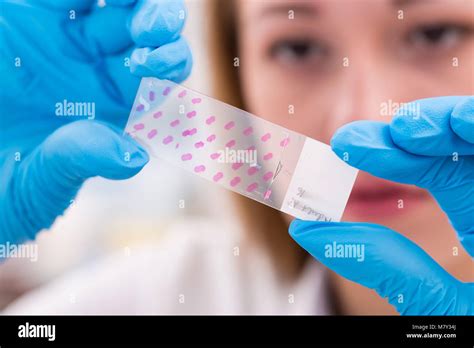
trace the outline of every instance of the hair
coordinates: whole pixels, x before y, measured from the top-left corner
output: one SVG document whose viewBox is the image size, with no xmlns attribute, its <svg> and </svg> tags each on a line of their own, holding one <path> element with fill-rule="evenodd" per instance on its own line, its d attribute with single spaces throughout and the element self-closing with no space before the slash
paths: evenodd
<svg viewBox="0 0 474 348">
<path fill-rule="evenodd" d="M 209 51 L 212 69 L 211 75 L 214 88 L 213 93 L 216 98 L 242 109 L 246 109 L 241 90 L 239 68 L 234 66 L 234 59 L 239 56 L 238 49 L 238 39 L 236 10 L 234 0 L 208 0 L 209 22 L 208 32 L 209 38 Z M 236 206 L 238 215 L 243 222 L 243 227 L 252 233 L 246 233 L 253 241 L 263 246 L 270 255 L 274 265 L 279 275 L 286 279 L 291 279 L 298 276 L 306 259 L 306 252 L 297 245 L 288 234 L 288 226 L 281 213 L 271 208 L 239 195 L 232 192 L 233 201 Z"/>
</svg>

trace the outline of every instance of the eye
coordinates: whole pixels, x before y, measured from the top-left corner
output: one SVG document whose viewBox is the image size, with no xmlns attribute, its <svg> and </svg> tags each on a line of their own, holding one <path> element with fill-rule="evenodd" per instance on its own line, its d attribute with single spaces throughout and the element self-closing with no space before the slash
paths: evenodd
<svg viewBox="0 0 474 348">
<path fill-rule="evenodd" d="M 460 25 L 444 23 L 445 24 L 440 24 L 424 25 L 417 28 L 409 33 L 407 39 L 408 42 L 418 48 L 449 48 L 454 46 L 460 42 L 471 30 L 468 27 Z"/>
<path fill-rule="evenodd" d="M 270 56 L 275 59 L 280 60 L 287 63 L 299 63 L 315 58 L 315 57 L 324 55 L 326 51 L 325 47 L 311 39 L 287 39 L 278 41 L 271 46 L 270 51 Z"/>
</svg>

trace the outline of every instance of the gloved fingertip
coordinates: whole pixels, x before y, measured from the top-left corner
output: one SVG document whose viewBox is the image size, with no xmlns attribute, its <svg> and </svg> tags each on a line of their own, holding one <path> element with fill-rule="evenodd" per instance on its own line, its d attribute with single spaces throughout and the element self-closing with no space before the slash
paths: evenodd
<svg viewBox="0 0 474 348">
<path fill-rule="evenodd" d="M 349 123 L 342 126 L 336 130 L 332 137 L 330 141 L 330 145 L 333 151 L 340 157 L 342 156 L 342 153 L 348 150 L 350 146 L 350 142 L 351 134 L 354 130 L 353 129 L 353 123 Z"/>
<path fill-rule="evenodd" d="M 122 159 L 122 163 L 121 163 L 124 168 L 129 169 L 129 171 L 125 170 L 123 174 L 127 177 L 132 176 L 140 171 L 149 161 L 149 156 L 146 150 L 138 143 L 130 137 L 126 136 L 121 146 Z"/>
<path fill-rule="evenodd" d="M 346 129 L 343 127 L 336 131 L 330 141 L 331 149 L 335 155 L 346 163 L 350 164 L 351 156 L 349 156 L 351 150 L 351 146 L 348 142 L 349 137 Z"/>
<path fill-rule="evenodd" d="M 298 219 L 294 219 L 290 224 L 289 228 L 289 232 L 291 236 L 294 236 L 298 234 L 302 229 L 306 221 L 305 221 Z"/>
<path fill-rule="evenodd" d="M 452 112 L 450 120 L 450 125 L 454 132 L 461 138 L 469 143 L 474 144 L 474 116 L 472 111 L 474 108 L 474 97 L 467 97 L 456 105 Z"/>
<path fill-rule="evenodd" d="M 346 126 L 341 126 L 343 127 L 338 128 L 334 133 L 330 141 L 330 144 L 333 149 L 337 147 L 339 144 L 340 139 L 341 135 L 344 131 L 344 127 Z"/>
<path fill-rule="evenodd" d="M 184 67 L 179 75 L 174 78 L 169 79 L 177 83 L 180 83 L 184 81 L 190 76 L 194 62 L 194 59 L 191 51 L 189 49 L 189 54 L 185 62 Z"/>
<path fill-rule="evenodd" d="M 310 232 L 319 228 L 320 227 L 326 226 L 331 223 L 319 221 L 310 221 L 306 220 L 294 219 L 290 224 L 289 231 L 290 235 L 295 239 L 308 232 Z"/>
</svg>

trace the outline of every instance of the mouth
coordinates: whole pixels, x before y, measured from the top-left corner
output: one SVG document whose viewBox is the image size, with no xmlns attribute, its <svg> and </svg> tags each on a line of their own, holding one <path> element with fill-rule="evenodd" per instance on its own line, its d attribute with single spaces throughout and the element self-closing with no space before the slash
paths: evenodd
<svg viewBox="0 0 474 348">
<path fill-rule="evenodd" d="M 368 175 L 361 175 L 360 180 L 358 179 L 350 196 L 346 211 L 347 217 L 366 220 L 373 220 L 381 218 L 397 217 L 421 205 L 423 200 L 427 198 L 428 194 L 424 191 L 416 187 L 399 184 L 373 177 Z"/>
</svg>

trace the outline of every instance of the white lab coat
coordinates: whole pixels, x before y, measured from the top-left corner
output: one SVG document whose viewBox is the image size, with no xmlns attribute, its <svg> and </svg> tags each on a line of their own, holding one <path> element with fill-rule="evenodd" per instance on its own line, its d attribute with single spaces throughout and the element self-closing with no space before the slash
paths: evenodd
<svg viewBox="0 0 474 348">
<path fill-rule="evenodd" d="M 156 246 L 130 250 L 130 254 L 122 252 L 86 266 L 25 295 L 6 308 L 4 314 L 320 314 L 330 314 L 326 290 L 325 271 L 314 259 L 309 260 L 299 279 L 292 284 L 285 284 L 278 280 L 266 254 L 253 247 L 240 244 L 242 234 L 234 224 L 199 220 L 176 223 L 167 233 L 166 237 Z"/>
</svg>

